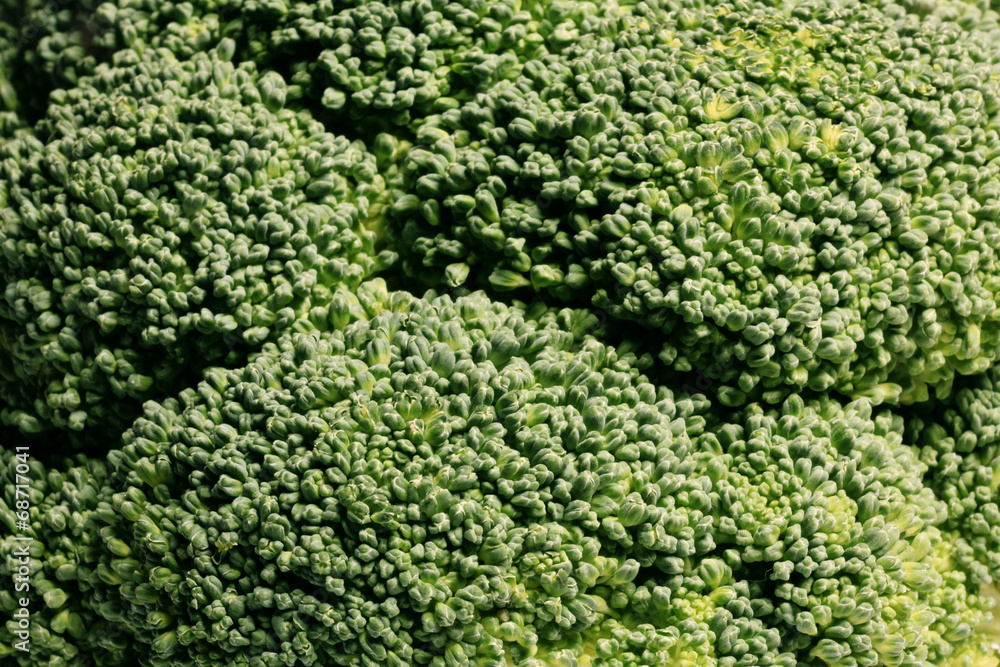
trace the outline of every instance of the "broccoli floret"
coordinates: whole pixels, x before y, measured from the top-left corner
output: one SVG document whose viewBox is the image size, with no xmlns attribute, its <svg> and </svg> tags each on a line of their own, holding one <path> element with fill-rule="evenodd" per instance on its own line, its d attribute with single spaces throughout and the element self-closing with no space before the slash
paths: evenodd
<svg viewBox="0 0 1000 667">
<path fill-rule="evenodd" d="M 409 2 L 367 1 L 298 3 L 277 28 L 265 33 L 255 51 L 264 62 L 277 56 L 292 60 L 293 81 L 339 119 L 365 120 L 372 117 L 404 129 L 411 122 L 442 111 L 458 108 L 477 93 L 516 79 L 525 65 L 536 61 L 558 46 L 548 35 L 560 33 L 563 24 L 596 21 L 605 10 L 601 3 L 527 0 L 464 0 Z"/>
<path fill-rule="evenodd" d="M 100 23 L 95 10 L 104 0 L 21 0 L 0 8 L 0 34 L 11 44 L 10 57 L 12 72 L 12 86 L 17 91 L 22 115 L 31 121 L 44 114 L 50 92 L 57 88 L 75 86 L 81 77 L 92 73 L 97 63 L 94 52 L 112 52 L 118 42 L 116 33 Z"/>
<path fill-rule="evenodd" d="M 651 361 L 605 345 L 585 333 L 596 318 L 567 310 L 547 313 L 535 324 L 481 294 L 423 299 L 365 289 L 368 295 L 345 330 L 292 334 L 270 343 L 242 370 L 208 369 L 204 383 L 160 403 L 149 402 L 118 450 L 110 453 L 112 506 L 102 509 L 102 541 L 128 545 L 128 557 L 105 553 L 104 570 L 121 573 L 121 607 L 152 665 L 215 663 L 389 665 L 687 665 L 931 665 L 962 651 L 986 655 L 980 626 L 989 620 L 988 603 L 941 557 L 943 505 L 918 483 L 924 470 L 901 440 L 902 422 L 862 401 L 848 406 L 790 398 L 778 411 L 754 405 L 724 420 L 702 396 L 679 398 L 647 381 L 641 370 Z"/>
<path fill-rule="evenodd" d="M 114 507 L 121 521 L 115 532 L 141 556 L 146 568 L 121 587 L 131 625 L 144 628 L 147 615 L 177 610 L 176 624 L 144 638 L 154 648 L 153 664 L 185 664 L 210 651 L 232 661 L 259 654 L 264 664 L 412 663 L 502 664 L 506 654 L 521 662 L 571 631 L 592 625 L 605 604 L 587 592 L 596 586 L 623 583 L 635 576 L 635 565 L 596 538 L 609 504 L 598 518 L 587 501 L 572 502 L 573 486 L 553 478 L 567 452 L 547 440 L 557 427 L 589 471 L 575 492 L 589 500 L 597 489 L 605 437 L 631 452 L 677 460 L 670 452 L 688 442 L 680 415 L 696 408 L 691 401 L 674 406 L 668 394 L 636 380 L 638 360 L 622 357 L 592 339 L 580 343 L 570 331 L 582 328 L 568 312 L 539 330 L 505 307 L 478 295 L 453 301 L 369 300 L 374 317 L 330 336 L 298 335 L 268 346 L 245 370 L 209 372 L 207 383 L 161 405 L 150 404 L 112 460 L 117 471 Z M 167 444 L 176 434 L 202 432 L 183 453 Z M 156 599 L 137 594 L 153 585 Z"/>
<path fill-rule="evenodd" d="M 67 431 L 74 442 L 110 448 L 144 401 L 190 386 L 192 374 L 211 364 L 241 365 L 249 353 L 285 330 L 321 329 L 338 322 L 337 290 L 355 288 L 364 278 L 392 260 L 392 253 L 377 249 L 384 176 L 392 172 L 361 144 L 327 132 L 306 113 L 284 109 L 287 86 L 275 72 L 260 74 L 251 63 L 230 64 L 234 43 L 225 39 L 219 49 L 179 62 L 166 50 L 120 51 L 116 66 L 102 68 L 82 86 L 54 93 L 48 113 L 31 135 L 0 145 L 7 200 L 0 222 L 0 275 L 4 281 L 0 310 L 0 391 L 3 419 L 29 433 L 55 428 Z"/>
<path fill-rule="evenodd" d="M 907 420 L 908 438 L 929 470 L 924 482 L 948 505 L 948 526 L 955 531 L 963 553 L 967 555 L 962 562 L 977 582 L 1000 581 L 1000 368 L 995 367 L 985 374 L 967 380 L 953 394 L 931 406 L 915 406 Z"/>
<path fill-rule="evenodd" d="M 68 0 L 53 4 L 0 0 L 0 493 L 0 578 L 13 580 L 25 544 L 31 591 L 31 651 L 19 651 L 17 618 L 0 627 L 0 661 L 37 665 L 467 667 L 1000 667 L 1000 623 L 993 615 L 1000 573 L 1000 177 L 1000 17 L 985 0 L 612 0 L 343 0 Z M 713 397 L 677 389 L 688 370 L 710 375 Z M 45 460 L 24 462 L 15 445 L 28 440 Z M 5 617 L 21 606 L 14 593 L 0 590 Z M 440 288 L 417 298 L 388 286 Z M 28 511 L 20 516 L 18 486 L 27 483 Z"/>
<path fill-rule="evenodd" d="M 32 120 L 45 116 L 51 91 L 74 87 L 96 72 L 98 65 L 111 63 L 116 52 L 123 49 L 142 50 L 165 48 L 182 60 L 217 46 L 221 39 L 230 37 L 238 41 L 241 54 L 248 33 L 261 21 L 268 24 L 281 18 L 284 3 L 245 2 L 241 0 L 196 0 L 189 2 L 174 2 L 170 0 L 25 0 L 10 8 L 0 9 L 0 16 L 6 24 L 0 30 L 14 46 L 13 61 L 13 82 L 24 104 L 23 113 Z"/>
<path fill-rule="evenodd" d="M 967 542 L 962 541 L 960 533 L 945 533 L 946 540 L 937 547 L 935 556 L 937 569 L 946 575 L 935 596 L 936 602 L 946 608 L 954 598 L 955 583 L 960 582 L 969 592 L 978 589 L 981 600 L 989 607 L 993 608 L 992 619 L 975 627 L 976 636 L 975 640 L 957 648 L 939 663 L 944 667 L 1000 667 L 1000 615 L 996 611 L 1000 602 L 1000 594 L 995 584 L 977 584 L 978 577 L 970 575 L 968 565 L 970 553 Z M 959 629 L 959 623 L 953 623 L 944 627 L 946 641 L 949 635 Z"/>
<path fill-rule="evenodd" d="M 866 399 L 843 407 L 834 399 L 809 403 L 792 396 L 778 411 L 751 405 L 735 421 L 714 430 L 708 467 L 719 504 L 714 506 L 714 541 L 729 566 L 765 591 L 750 596 L 767 610 L 761 612 L 772 626 L 783 628 L 783 649 L 796 651 L 800 660 L 829 665 L 867 665 L 940 664 L 958 650 L 989 656 L 988 634 L 979 628 L 990 621 L 990 602 L 947 557 L 951 538 L 935 527 L 944 520 L 945 508 L 920 481 L 924 468 L 903 441 L 903 419 L 887 412 L 875 413 Z"/>
<path fill-rule="evenodd" d="M 979 374 L 1000 355 L 997 201 L 1000 184 L 992 163 L 1000 144 L 994 125 L 1000 105 L 996 13 L 979 14 L 990 30 L 946 7 L 922 17 L 893 4 L 818 0 L 777 5 L 742 1 L 701 5 L 670 1 L 602 9 L 601 18 L 572 23 L 549 36 L 548 54 L 523 64 L 518 75 L 420 123 L 395 189 L 391 228 L 407 260 L 408 273 L 429 281 L 488 286 L 495 292 L 536 290 L 569 302 L 589 301 L 616 317 L 636 322 L 665 335 L 661 359 L 681 371 L 721 366 L 719 399 L 731 406 L 758 399 L 773 403 L 802 390 L 837 391 L 849 397 L 904 403 L 925 399 L 930 386 L 944 394 L 956 374 Z"/>
<path fill-rule="evenodd" d="M 135 664 L 127 628 L 116 620 L 114 607 L 100 607 L 96 590 L 105 586 L 97 572 L 100 550 L 114 545 L 99 545 L 95 514 L 101 494 L 106 491 L 107 469 L 105 462 L 79 455 L 44 465 L 29 454 L 35 447 L 16 450 L 15 441 L 5 440 L 0 451 L 0 524 L 5 532 L 0 542 L 0 576 L 11 584 L 0 591 L 0 606 L 6 621 L 0 628 L 0 659 L 26 667 L 61 665 L 69 667 L 103 666 Z M 14 612 L 23 609 L 19 599 L 28 598 L 27 639 Z"/>
<path fill-rule="evenodd" d="M 336 119 L 404 126 L 414 117 L 454 107 L 473 94 L 517 74 L 521 66 L 546 47 L 543 35 L 554 30 L 571 15 L 584 16 L 597 13 L 597 5 L 587 3 L 462 0 L 458 2 L 289 2 L 268 0 L 199 0 L 181 3 L 157 0 L 63 0 L 57 3 L 29 0 L 26 5 L 6 12 L 12 27 L 7 31 L 16 42 L 17 82 L 35 114 L 43 114 L 51 90 L 74 86 L 121 49 L 167 48 L 181 59 L 214 46 L 222 37 L 235 39 L 240 60 L 250 60 L 291 74 L 294 84 L 303 86 L 317 109 L 330 110 Z"/>
</svg>

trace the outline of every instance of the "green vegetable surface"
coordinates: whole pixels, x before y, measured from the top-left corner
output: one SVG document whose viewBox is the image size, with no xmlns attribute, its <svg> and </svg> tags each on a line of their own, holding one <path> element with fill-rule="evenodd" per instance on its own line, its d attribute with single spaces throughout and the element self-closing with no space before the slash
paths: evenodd
<svg viewBox="0 0 1000 667">
<path fill-rule="evenodd" d="M 64 665 L 125 665 L 134 659 L 129 640 L 131 633 L 120 624 L 115 606 L 104 604 L 99 590 L 107 586 L 98 567 L 102 547 L 95 516 L 102 494 L 107 494 L 107 465 L 101 460 L 78 455 L 45 466 L 30 456 L 31 447 L 18 451 L 13 445 L 0 451 L 0 525 L 4 529 L 0 542 L 0 574 L 9 585 L 0 592 L 0 606 L 6 622 L 0 629 L 0 660 L 31 666 Z M 22 609 L 21 598 L 28 598 L 29 635 L 26 652 L 15 647 L 27 638 L 15 633 L 20 629 L 15 611 Z"/>
<path fill-rule="evenodd" d="M 280 76 L 229 62 L 236 44 L 225 39 L 218 49 L 181 62 L 164 50 L 119 53 L 117 65 L 94 76 L 88 85 L 55 93 L 48 113 L 31 134 L 2 145 L 9 192 L 0 235 L 0 274 L 6 278 L 0 308 L 0 389 L 4 418 L 28 433 L 57 428 L 109 447 L 146 398 L 168 395 L 189 381 L 185 376 L 210 364 L 236 361 L 282 330 L 328 326 L 331 304 L 338 287 L 353 288 L 392 257 L 375 249 L 384 179 L 365 145 L 328 133 L 307 114 L 284 108 L 287 88 Z"/>
<path fill-rule="evenodd" d="M 846 406 L 791 399 L 776 413 L 753 406 L 726 422 L 708 416 L 704 398 L 677 400 L 641 375 L 642 360 L 573 333 L 580 316 L 569 310 L 547 316 L 537 327 L 479 293 L 457 299 L 366 301 L 366 318 L 332 334 L 297 334 L 267 346 L 244 370 L 209 372 L 205 382 L 162 404 L 149 403 L 111 462 L 114 523 L 100 533 L 109 544 L 123 544 L 107 566 L 120 574 L 125 616 L 154 650 L 149 664 L 197 664 L 201 656 L 238 663 L 257 653 L 265 664 L 563 664 L 584 659 L 595 665 L 767 664 L 792 666 L 816 657 L 832 664 L 852 657 L 860 665 L 934 664 L 955 650 L 977 652 L 984 602 L 951 567 L 942 535 L 933 526 L 945 509 L 920 482 L 921 465 L 901 442 L 901 420 L 873 413 L 866 402 Z"/>
<path fill-rule="evenodd" d="M 969 546 L 983 570 L 977 574 L 982 581 L 1000 575 L 1000 385 L 997 370 L 992 371 L 969 382 L 932 413 L 914 414 L 908 423 L 912 439 L 920 448 L 920 455 L 930 468 L 929 484 L 949 506 L 949 523 L 961 536 L 961 545 L 967 553 Z"/>
<path fill-rule="evenodd" d="M 0 580 L 0 664 L 24 667 L 1000 667 L 1000 25 L 1000 13 L 983 0 L 0 0 Z"/>
<path fill-rule="evenodd" d="M 774 8 L 745 1 L 679 10 L 602 5 L 598 15 L 567 24 L 552 36 L 561 51 L 526 62 L 517 77 L 419 125 L 391 208 L 409 272 L 436 282 L 487 284 L 498 291 L 535 289 L 558 299 L 583 301 L 663 334 L 662 360 L 681 371 L 721 366 L 719 400 L 736 406 L 755 396 L 772 403 L 804 388 L 896 403 L 926 400 L 930 387 L 945 395 L 955 375 L 983 372 L 1000 353 L 997 203 L 1000 181 L 994 161 L 1000 148 L 994 119 L 1000 106 L 995 35 L 940 16 L 917 17 L 889 4 L 881 10 L 863 2 L 793 2 Z"/>
</svg>

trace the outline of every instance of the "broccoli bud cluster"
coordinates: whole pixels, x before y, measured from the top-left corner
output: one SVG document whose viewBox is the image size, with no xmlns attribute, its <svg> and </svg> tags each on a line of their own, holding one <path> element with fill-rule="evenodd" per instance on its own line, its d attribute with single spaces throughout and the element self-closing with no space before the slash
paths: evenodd
<svg viewBox="0 0 1000 667">
<path fill-rule="evenodd" d="M 273 59 L 275 52 L 293 60 L 291 80 L 338 118 L 361 120 L 372 115 L 388 126 L 399 126 L 403 132 L 410 123 L 441 112 L 461 108 L 474 94 L 517 79 L 523 67 L 559 47 L 565 37 L 560 33 L 565 24 L 584 21 L 601 11 L 596 3 L 572 1 L 502 0 L 494 3 L 481 0 L 430 0 L 410 1 L 386 0 L 382 1 L 302 3 L 296 6 L 270 34 L 261 51 Z M 302 58 L 303 53 L 314 54 L 315 58 Z"/>
<path fill-rule="evenodd" d="M 102 605 L 98 590 L 108 586 L 98 569 L 102 545 L 97 531 L 96 510 L 107 488 L 108 476 L 106 462 L 80 454 L 45 465 L 30 455 L 31 446 L 17 450 L 5 436 L 5 447 L 0 451 L 0 520 L 4 533 L 0 541 L 0 576 L 10 584 L 0 591 L 0 611 L 4 616 L 4 625 L 0 626 L 0 661 L 17 659 L 23 667 L 126 665 L 135 660 L 129 641 L 131 632 L 118 622 L 115 605 Z M 28 599 L 28 607 L 22 606 L 21 599 Z"/>
<path fill-rule="evenodd" d="M 407 255 L 409 273 L 431 280 L 488 285 L 497 291 L 534 290 L 567 300 L 582 300 L 666 335 L 660 358 L 681 371 L 722 366 L 720 400 L 734 406 L 756 398 L 772 403 L 805 389 L 904 403 L 926 399 L 929 386 L 945 394 L 955 375 L 983 372 L 1000 350 L 998 176 L 994 158 L 1000 146 L 994 119 L 1000 107 L 992 34 L 942 11 L 920 18 L 888 3 L 880 8 L 857 2 L 801 2 L 784 11 L 741 0 L 695 8 L 672 3 L 602 8 L 602 13 L 558 31 L 567 41 L 558 52 L 525 62 L 517 76 L 425 121 L 394 185 L 393 229 Z"/>
<path fill-rule="evenodd" d="M 9 51 L 12 87 L 19 94 L 22 112 L 30 118 L 43 117 L 49 105 L 49 95 L 55 90 L 72 88 L 82 84 L 103 64 L 110 63 L 121 49 L 142 52 L 151 49 L 167 49 L 176 57 L 185 59 L 213 48 L 224 38 L 235 39 L 240 55 L 249 51 L 248 36 L 257 33 L 261 24 L 271 25 L 285 14 L 284 3 L 263 3 L 240 0 L 194 0 L 186 2 L 162 0 L 11 0 L 0 11 L 0 38 L 5 38 L 13 46 Z"/>
<path fill-rule="evenodd" d="M 0 526 L 0 579 L 30 583 L 28 622 L 18 590 L 0 590 L 0 661 L 31 667 L 321 667 L 1000 667 L 1000 622 L 994 619 L 1000 556 L 1000 15 L 984 0 L 167 0 L 0 0 Z"/>
<path fill-rule="evenodd" d="M 995 368 L 987 373 L 968 380 L 934 411 L 915 409 L 907 422 L 908 437 L 929 469 L 926 483 L 948 506 L 947 525 L 956 532 L 956 554 L 962 554 L 965 567 L 971 571 L 977 582 L 988 583 L 992 580 L 1000 580 L 1000 374 Z"/>
<path fill-rule="evenodd" d="M 481 294 L 416 300 L 366 286 L 346 330 L 288 335 L 266 347 L 242 370 L 212 369 L 200 385 L 162 403 L 150 403 L 110 459 L 112 500 L 101 539 L 122 546 L 101 566 L 119 574 L 123 613 L 157 666 L 254 659 L 256 664 L 445 665 L 785 665 L 818 660 L 830 665 L 934 665 L 959 648 L 977 656 L 984 650 L 974 629 L 988 618 L 988 605 L 941 556 L 945 542 L 935 527 L 944 508 L 919 481 L 922 468 L 901 441 L 901 420 L 873 413 L 867 400 L 847 406 L 790 399 L 777 411 L 754 405 L 727 421 L 710 416 L 704 397 L 676 397 L 641 374 L 650 359 L 619 352 L 588 335 L 588 316 L 569 310 L 545 313 L 536 324 Z"/>
<path fill-rule="evenodd" d="M 975 630 L 989 619 L 990 601 L 949 556 L 952 538 L 935 528 L 943 519 L 946 507 L 920 482 L 924 468 L 903 441 L 903 420 L 889 412 L 874 413 L 867 399 L 843 406 L 834 401 L 805 402 L 794 396 L 777 409 L 751 405 L 731 424 L 723 424 L 712 434 L 708 473 L 719 478 L 712 487 L 720 502 L 715 507 L 716 541 L 728 563 L 752 581 L 760 581 L 767 603 L 771 624 L 785 629 L 783 648 L 829 665 L 869 665 L 940 664 L 962 650 L 964 655 L 989 656 L 988 640 Z"/>
<path fill-rule="evenodd" d="M 229 62 L 235 43 L 225 39 L 217 50 L 179 62 L 166 51 L 121 52 L 118 64 L 98 72 L 87 85 L 55 93 L 47 115 L 34 132 L 0 146 L 8 200 L 0 221 L 0 275 L 5 280 L 0 307 L 0 389 L 4 419 L 29 433 L 62 428 L 84 441 L 111 444 L 147 398 L 169 395 L 188 383 L 184 375 L 217 363 L 242 363 L 248 353 L 286 329 L 325 328 L 337 320 L 337 289 L 351 289 L 392 259 L 392 252 L 376 249 L 386 170 L 362 144 L 328 133 L 307 114 L 283 108 L 288 90 L 280 76 Z"/>
</svg>

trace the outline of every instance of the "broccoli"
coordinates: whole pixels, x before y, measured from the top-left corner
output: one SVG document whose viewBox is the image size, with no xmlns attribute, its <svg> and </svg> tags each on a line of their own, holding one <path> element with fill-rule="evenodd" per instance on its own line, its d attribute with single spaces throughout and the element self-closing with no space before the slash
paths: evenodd
<svg viewBox="0 0 1000 667">
<path fill-rule="evenodd" d="M 10 25 L 1 31 L 15 40 L 16 84 L 29 104 L 28 114 L 43 114 L 50 91 L 74 86 L 122 49 L 166 48 L 181 59 L 209 49 L 222 38 L 234 38 L 240 58 L 286 72 L 307 92 L 316 110 L 332 111 L 334 117 L 356 123 L 372 120 L 386 127 L 404 126 L 413 118 L 457 106 L 466 97 L 517 74 L 522 64 L 537 56 L 547 43 L 545 37 L 572 13 L 581 16 L 597 11 L 592 3 L 485 2 L 478 0 L 455 2 L 386 2 L 312 3 L 258 2 L 247 0 L 201 0 L 179 3 L 150 0 L 63 0 L 57 3 L 31 0 L 24 5 L 0 9 L 0 16 Z"/>
<path fill-rule="evenodd" d="M 983 0 L 404 0 L 61 0 L 0 0 L 0 525 L 0 577 L 11 580 L 23 565 L 31 581 L 31 651 L 20 651 L 16 616 L 0 627 L 0 662 L 31 666 L 670 667 L 1000 667 L 1000 509 L 1000 125 L 1000 16 Z M 0 608 L 11 618 L 21 600 L 0 590 Z M 683 385 L 692 370 L 713 381 L 694 391 Z"/>
<path fill-rule="evenodd" d="M 24 0 L 20 2 L 6 2 L 0 9 L 0 35 L 10 46 L 8 53 L 12 75 L 11 84 L 18 97 L 18 110 L 25 119 L 33 120 L 44 113 L 50 93 L 53 89 L 75 85 L 83 75 L 92 74 L 97 61 L 93 53 L 115 45 L 115 32 L 96 28 L 96 10 L 102 0 Z"/>
<path fill-rule="evenodd" d="M 407 2 L 389 1 L 301 2 L 238 0 L 197 0 L 181 3 L 152 0 L 63 0 L 57 4 L 31 0 L 25 6 L 0 12 L 12 25 L 7 31 L 17 42 L 17 81 L 36 114 L 44 110 L 50 90 L 74 86 L 122 49 L 166 48 L 182 59 L 208 49 L 224 37 L 235 39 L 238 57 L 284 73 L 306 94 L 312 109 L 339 122 L 394 129 L 405 135 L 409 122 L 458 106 L 481 90 L 516 77 L 523 66 L 559 46 L 550 38 L 570 22 L 587 22 L 603 11 L 597 3 L 505 0 L 496 3 L 477 0 Z"/>
<path fill-rule="evenodd" d="M 725 665 L 935 665 L 967 659 L 994 666 L 980 626 L 989 621 L 989 602 L 947 558 L 947 537 L 937 529 L 945 508 L 920 482 L 921 466 L 902 441 L 902 420 L 861 401 L 847 405 L 790 398 L 778 409 L 754 405 L 726 420 L 709 410 L 705 396 L 678 397 L 649 383 L 641 371 L 652 359 L 609 347 L 588 334 L 597 325 L 591 313 L 548 310 L 534 322 L 481 294 L 416 298 L 384 290 L 365 286 L 351 325 L 340 331 L 289 334 L 264 348 L 242 370 L 209 369 L 203 383 L 161 403 L 150 403 L 109 459 L 111 506 L 101 508 L 104 569 L 119 574 L 122 613 L 152 665 L 220 664 L 301 665 Z"/>
<path fill-rule="evenodd" d="M 393 253 L 377 248 L 385 178 L 392 172 L 361 144 L 327 132 L 307 114 L 283 108 L 289 88 L 274 72 L 259 73 L 251 63 L 231 64 L 234 42 L 224 39 L 219 48 L 181 62 L 165 50 L 120 51 L 115 66 L 102 68 L 82 86 L 53 93 L 51 107 L 34 132 L 0 144 L 0 168 L 7 197 L 0 221 L 0 396 L 4 420 L 29 433 L 60 428 L 77 444 L 95 443 L 107 451 L 147 399 L 171 394 L 192 382 L 188 378 L 210 364 L 242 365 L 248 353 L 283 331 L 326 327 L 337 319 L 338 289 L 354 289 L 364 278 L 392 262 Z"/>
<path fill-rule="evenodd" d="M 409 123 L 459 106 L 477 93 L 504 82 L 514 81 L 525 65 L 543 57 L 554 44 L 549 37 L 566 21 L 582 22 L 602 11 L 597 3 L 529 0 L 466 0 L 407 2 L 387 0 L 369 1 L 298 3 L 269 35 L 262 52 L 272 59 L 278 54 L 291 60 L 292 82 L 301 85 L 306 94 L 339 119 L 361 120 L 372 117 L 385 127 L 397 126 L 405 134 Z"/>
<path fill-rule="evenodd" d="M 106 492 L 107 468 L 104 461 L 77 455 L 46 466 L 28 454 L 32 447 L 19 450 L 5 438 L 0 454 L 0 522 L 5 534 L 0 540 L 0 575 L 9 585 L 0 590 L 0 608 L 7 619 L 0 629 L 0 660 L 14 660 L 26 667 L 60 665 L 74 666 L 127 664 L 130 657 L 127 629 L 114 621 L 114 607 L 98 608 L 100 598 L 94 590 L 104 586 L 97 571 L 101 548 L 94 516 L 101 494 Z M 27 652 L 15 647 L 26 638 L 17 634 L 19 618 L 12 614 L 21 607 L 19 600 L 22 596 L 29 599 L 28 615 L 30 637 Z M 26 582 L 31 588 L 26 591 L 14 586 Z M 29 514 L 26 521 L 20 518 L 22 512 Z M 22 576 L 21 567 L 27 570 L 27 577 Z"/>
<path fill-rule="evenodd" d="M 258 6 L 265 3 L 245 3 L 241 0 L 196 0 L 192 3 L 155 0 L 25 0 L 0 8 L 0 33 L 14 45 L 12 52 L 13 84 L 22 101 L 22 114 L 32 122 L 45 114 L 51 91 L 74 87 L 95 73 L 98 65 L 111 63 L 117 51 L 127 49 L 141 52 L 151 49 L 165 48 L 179 58 L 190 58 L 194 53 L 214 48 L 222 38 L 231 37 L 244 46 L 247 35 L 253 32 L 257 21 L 270 22 L 276 20 L 275 10 L 281 3 L 271 3 L 266 9 Z"/>
<path fill-rule="evenodd" d="M 994 163 L 1000 144 L 995 124 L 1000 105 L 996 13 L 957 10 L 953 2 L 923 16 L 891 3 L 815 0 L 777 4 L 741 0 L 721 3 L 602 4 L 601 15 L 566 24 L 549 36 L 549 53 L 523 64 L 516 76 L 414 126 L 415 143 L 392 185 L 391 231 L 405 257 L 408 274 L 428 281 L 537 292 L 572 303 L 589 302 L 618 318 L 636 322 L 663 335 L 662 360 L 680 371 L 719 368 L 719 400 L 734 407 L 756 399 L 774 403 L 807 389 L 894 403 L 926 400 L 931 389 L 944 396 L 956 374 L 978 374 L 1000 357 L 999 179 Z"/>
<path fill-rule="evenodd" d="M 948 525 L 958 533 L 959 552 L 973 557 L 965 564 L 979 581 L 1000 580 L 1000 367 L 995 367 L 987 373 L 968 380 L 948 398 L 935 405 L 933 409 L 915 408 L 907 420 L 908 442 L 912 443 L 929 470 L 925 483 L 948 505 Z"/>
<path fill-rule="evenodd" d="M 742 412 L 735 425 L 725 424 L 717 431 L 718 444 L 708 471 L 723 471 L 716 491 L 724 500 L 712 523 L 723 528 L 717 542 L 736 552 L 746 568 L 773 586 L 775 624 L 788 629 L 784 646 L 828 665 L 855 664 L 862 665 L 941 664 L 971 657 L 983 665 L 997 664 L 990 644 L 997 638 L 986 629 L 992 600 L 950 557 L 952 536 L 938 530 L 946 509 L 920 481 L 923 468 L 903 442 L 903 420 L 889 412 L 875 413 L 865 398 L 845 406 L 827 399 L 805 404 L 798 396 L 789 398 L 778 410 L 753 404 Z"/>
</svg>

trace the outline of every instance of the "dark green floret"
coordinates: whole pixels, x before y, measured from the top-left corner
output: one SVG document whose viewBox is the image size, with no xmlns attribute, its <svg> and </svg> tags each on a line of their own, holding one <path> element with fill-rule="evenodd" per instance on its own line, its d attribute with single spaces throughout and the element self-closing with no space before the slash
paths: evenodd
<svg viewBox="0 0 1000 667">
<path fill-rule="evenodd" d="M 564 24 L 588 22 L 602 12 L 601 5 L 592 2 L 535 0 L 401 0 L 326 2 L 296 3 L 278 27 L 269 32 L 267 41 L 258 40 L 259 53 L 276 61 L 291 60 L 292 82 L 301 85 L 306 94 L 339 119 L 377 119 L 384 124 L 399 126 L 399 131 L 407 133 L 409 123 L 446 110 L 459 108 L 477 93 L 517 79 L 523 68 L 555 47 Z"/>
<path fill-rule="evenodd" d="M 99 588 L 107 587 L 97 569 L 101 551 L 108 546 L 100 544 L 94 515 L 108 479 L 106 462 L 81 455 L 57 460 L 46 466 L 30 455 L 35 446 L 18 453 L 14 440 L 4 440 L 0 449 L 0 519 L 3 535 L 0 539 L 0 575 L 9 584 L 0 591 L 0 612 L 4 617 L 4 625 L 0 626 L 0 662 L 27 667 L 98 667 L 134 664 L 128 628 L 115 621 L 115 606 L 101 606 Z M 21 617 L 14 615 L 22 597 L 28 598 L 29 639 L 18 649 L 17 645 L 25 639 L 13 633 Z M 21 577 L 22 558 L 27 560 L 28 578 Z M 30 590 L 15 587 L 26 580 Z"/>
<path fill-rule="evenodd" d="M 188 2 L 161 0 L 8 0 L 7 6 L 0 7 L 0 33 L 13 45 L 11 60 L 13 85 L 21 99 L 21 109 L 26 119 L 33 121 L 44 116 L 52 91 L 75 87 L 94 74 L 100 64 L 111 64 L 118 51 L 125 49 L 141 52 L 151 49 L 166 49 L 179 58 L 186 59 L 215 47 L 224 38 L 232 38 L 238 42 L 237 51 L 241 54 L 247 50 L 247 37 L 259 23 L 272 24 L 282 15 L 284 3 L 261 3 L 238 0 L 195 0 Z"/>
<path fill-rule="evenodd" d="M 939 665 L 965 655 L 987 660 L 986 637 L 977 629 L 989 619 L 988 604 L 944 556 L 945 539 L 936 528 L 945 509 L 920 483 L 921 466 L 901 441 L 902 422 L 862 401 L 843 408 L 831 400 L 809 405 L 794 397 L 777 410 L 752 406 L 729 421 L 713 417 L 703 396 L 678 399 L 643 376 L 650 359 L 618 351 L 586 335 L 594 316 L 568 310 L 546 313 L 537 325 L 481 294 L 425 300 L 365 287 L 352 324 L 342 331 L 291 335 L 269 344 L 243 370 L 209 370 L 203 383 L 161 403 L 150 402 L 111 459 L 114 495 L 102 539 L 125 546 L 105 560 L 104 569 L 119 573 L 123 610 L 151 665 L 517 665 L 668 666 Z"/>
<path fill-rule="evenodd" d="M 1000 667 L 1000 208 L 1000 13 L 978 0 L 0 0 L 0 580 L 0 665 L 41 667 Z"/>
<path fill-rule="evenodd" d="M 180 62 L 167 50 L 121 51 L 114 66 L 100 69 L 85 85 L 53 94 L 53 102 L 34 134 L 0 145 L 7 197 L 0 221 L 0 391 L 3 419 L 29 433 L 64 429 L 77 441 L 110 448 L 145 400 L 173 393 L 191 382 L 188 376 L 211 364 L 243 364 L 249 353 L 284 331 L 324 328 L 336 322 L 336 291 L 354 288 L 393 256 L 376 248 L 386 165 L 380 165 L 364 145 L 327 132 L 307 114 L 284 108 L 288 89 L 280 76 L 228 61 L 236 45 L 225 39 L 217 50 Z"/>
<path fill-rule="evenodd" d="M 944 396 L 956 375 L 982 373 L 1000 354 L 1000 247 L 997 113 L 1000 109 L 996 13 L 961 13 L 953 2 L 923 16 L 889 3 L 798 1 L 774 5 L 741 0 L 728 3 L 654 3 L 631 6 L 602 5 L 600 15 L 567 24 L 549 39 L 549 52 L 522 64 L 519 75 L 419 124 L 390 210 L 409 273 L 429 281 L 488 286 L 495 291 L 536 291 L 561 300 L 584 301 L 664 335 L 661 359 L 680 371 L 721 368 L 719 399 L 731 406 L 758 399 L 773 403 L 805 389 L 903 403 L 925 400 L 931 387 Z"/>
</svg>

